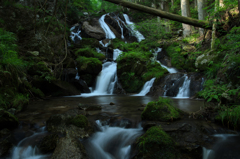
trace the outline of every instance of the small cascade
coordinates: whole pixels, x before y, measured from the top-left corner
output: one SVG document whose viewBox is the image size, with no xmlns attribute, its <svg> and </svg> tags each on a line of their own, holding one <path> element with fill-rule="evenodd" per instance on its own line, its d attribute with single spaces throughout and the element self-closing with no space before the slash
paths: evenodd
<svg viewBox="0 0 240 159">
<path fill-rule="evenodd" d="M 129 18 L 127 14 L 123 14 L 124 17 L 126 22 L 129 27 L 128 27 L 133 35 L 138 39 L 138 42 L 140 42 L 146 38 L 140 33 L 140 32 L 136 30 L 135 24 L 129 20 Z"/>
<path fill-rule="evenodd" d="M 101 95 L 109 95 L 113 94 L 114 88 L 117 81 L 117 72 L 116 74 L 117 68 L 117 63 L 111 62 L 107 62 L 103 64 L 102 70 L 97 78 L 97 81 L 95 90 L 90 93 L 84 93 L 79 96 L 85 97 Z"/>
<path fill-rule="evenodd" d="M 185 79 L 183 84 L 179 89 L 179 91 L 176 97 L 179 98 L 189 98 L 190 90 L 190 84 L 191 80 L 187 78 L 189 77 L 185 74 L 184 77 L 185 75 Z"/>
<path fill-rule="evenodd" d="M 44 155 L 40 154 L 38 148 L 35 146 L 30 145 L 27 143 L 30 143 L 35 140 L 36 140 L 36 138 L 43 135 L 47 133 L 45 130 L 46 129 L 40 129 L 39 131 L 35 133 L 31 136 L 25 138 L 19 142 L 17 146 L 13 148 L 13 152 L 11 158 L 14 159 L 40 159 L 47 158 L 51 155 Z"/>
<path fill-rule="evenodd" d="M 124 39 L 123 30 L 123 26 L 121 24 L 120 18 L 118 17 L 117 16 L 116 20 L 121 30 L 121 38 Z"/>
<path fill-rule="evenodd" d="M 143 87 L 143 88 L 139 94 L 133 95 L 136 96 L 145 96 L 150 90 L 156 78 L 152 78 L 151 80 L 146 82 Z"/>
<path fill-rule="evenodd" d="M 76 26 L 74 26 L 70 29 L 71 33 L 70 38 L 73 39 L 71 40 L 75 42 L 75 38 L 80 39 L 78 40 L 82 40 L 81 36 L 80 35 L 81 31 L 80 28 L 80 26 L 76 32 L 73 31 L 76 29 Z"/>
<path fill-rule="evenodd" d="M 91 138 L 88 147 L 87 145 L 87 149 L 89 153 L 89 157 L 95 159 L 126 159 L 130 158 L 130 154 L 131 146 L 135 139 L 143 133 L 142 128 L 130 128 L 126 129 L 122 127 L 118 127 L 102 126 L 100 121 L 96 121 L 97 125 L 98 124 L 101 131 L 94 134 Z"/>
<path fill-rule="evenodd" d="M 204 86 L 204 82 L 205 82 L 204 78 L 202 78 L 201 86 L 201 90 L 199 91 L 203 90 Z"/>
<path fill-rule="evenodd" d="M 118 49 L 114 49 L 113 52 L 113 60 L 116 60 L 118 57 L 122 52 L 122 51 Z"/>
<path fill-rule="evenodd" d="M 77 67 L 76 66 L 77 73 L 75 77 L 76 80 L 79 80 L 80 78 L 80 76 L 79 76 Z"/>
<path fill-rule="evenodd" d="M 109 27 L 105 22 L 104 20 L 106 15 L 108 14 L 106 14 L 102 16 L 99 20 L 99 22 L 106 35 L 106 39 L 115 39 L 116 37 L 114 33 L 113 33 Z"/>
<path fill-rule="evenodd" d="M 162 51 L 162 48 L 157 48 L 155 49 L 153 54 L 156 60 L 163 68 L 167 69 L 169 73 L 177 73 L 178 71 L 174 68 L 170 68 L 162 64 L 161 63 L 161 62 L 157 60 L 157 57 L 158 53 Z"/>
<path fill-rule="evenodd" d="M 203 149 L 203 159 L 209 159 L 210 154 L 214 152 L 210 149 L 206 149 L 204 146 Z"/>
<path fill-rule="evenodd" d="M 168 86 L 164 85 L 164 92 L 163 96 L 166 96 L 167 90 L 166 86 L 167 87 Z"/>
</svg>

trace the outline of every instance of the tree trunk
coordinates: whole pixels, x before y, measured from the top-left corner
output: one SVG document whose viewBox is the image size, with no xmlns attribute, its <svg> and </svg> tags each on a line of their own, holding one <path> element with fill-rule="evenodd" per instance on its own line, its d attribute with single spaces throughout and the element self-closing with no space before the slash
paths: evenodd
<svg viewBox="0 0 240 159">
<path fill-rule="evenodd" d="M 224 0 L 219 0 L 219 5 L 220 7 L 224 7 Z"/>
<path fill-rule="evenodd" d="M 211 48 L 212 50 L 215 49 L 216 34 L 216 26 L 217 28 L 216 24 L 217 26 L 216 22 L 216 18 L 215 17 L 212 29 L 212 33 Z M 215 12 L 217 12 L 219 7 L 219 0 L 215 0 Z"/>
<path fill-rule="evenodd" d="M 238 4 L 239 16 L 240 18 L 240 0 L 238 0 Z"/>
<path fill-rule="evenodd" d="M 204 20 L 206 14 L 204 9 L 205 7 L 205 0 L 198 0 L 197 3 L 198 1 L 197 7 L 198 5 L 198 19 L 200 20 Z M 199 32 L 200 36 L 204 35 L 204 29 L 203 28 L 199 28 Z"/>
<path fill-rule="evenodd" d="M 181 10 L 182 16 L 189 17 L 190 15 L 190 13 L 189 0 L 181 0 Z M 183 37 L 185 37 L 190 36 L 191 32 L 191 26 L 187 24 L 182 23 L 184 24 L 182 24 L 183 28 Z"/>
<path fill-rule="evenodd" d="M 176 21 L 187 24 L 192 25 L 198 27 L 209 29 L 211 29 L 212 28 L 209 22 L 207 21 L 200 21 L 196 19 L 182 16 L 178 15 L 163 11 L 155 9 L 142 5 L 136 4 L 122 0 L 104 0 L 110 2 L 117 4 L 121 4 L 119 5 L 130 8 L 154 15 L 159 16 L 163 18 L 169 19 L 175 21 Z"/>
</svg>

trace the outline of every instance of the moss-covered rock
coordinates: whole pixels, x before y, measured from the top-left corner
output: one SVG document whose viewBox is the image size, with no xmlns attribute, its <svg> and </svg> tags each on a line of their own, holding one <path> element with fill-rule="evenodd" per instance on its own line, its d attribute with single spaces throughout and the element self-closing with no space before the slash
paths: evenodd
<svg viewBox="0 0 240 159">
<path fill-rule="evenodd" d="M 168 121 L 176 119 L 178 119 L 180 116 L 179 110 L 173 106 L 171 100 L 169 99 L 160 97 L 158 101 L 153 101 L 148 103 L 141 115 L 141 118 L 144 120 L 149 120 L 164 121 Z"/>
<path fill-rule="evenodd" d="M 57 143 L 59 139 L 59 136 L 56 134 L 51 134 L 46 136 L 42 139 L 42 140 L 38 146 L 38 147 L 42 153 L 48 153 L 53 151 L 56 147 Z"/>
<path fill-rule="evenodd" d="M 137 158 L 165 159 L 173 159 L 177 158 L 178 154 L 175 148 L 175 143 L 171 137 L 164 131 L 162 129 L 160 126 L 154 126 L 147 130 L 147 132 L 142 136 L 138 139 L 138 144 L 140 152 L 137 156 Z"/>
<path fill-rule="evenodd" d="M 83 56 L 79 56 L 76 61 L 77 61 L 77 65 L 78 71 L 80 75 L 83 74 L 93 74 L 97 75 L 101 72 L 102 68 L 102 63 L 99 59 L 91 57 L 88 58 Z"/>
<path fill-rule="evenodd" d="M 87 120 L 86 116 L 82 115 L 78 115 L 70 119 L 68 123 L 76 126 L 82 128 L 87 128 L 88 124 L 88 118 Z"/>
<path fill-rule="evenodd" d="M 18 126 L 19 122 L 17 118 L 12 114 L 0 108 L 0 130 L 4 128 L 10 128 L 8 129 L 16 128 Z"/>
<path fill-rule="evenodd" d="M 86 48 L 82 48 L 75 51 L 75 55 L 78 56 L 93 57 L 98 59 L 102 61 L 103 60 L 105 59 L 105 55 L 104 55 L 100 53 L 96 52 L 96 50 L 91 47 L 84 47 Z"/>
</svg>

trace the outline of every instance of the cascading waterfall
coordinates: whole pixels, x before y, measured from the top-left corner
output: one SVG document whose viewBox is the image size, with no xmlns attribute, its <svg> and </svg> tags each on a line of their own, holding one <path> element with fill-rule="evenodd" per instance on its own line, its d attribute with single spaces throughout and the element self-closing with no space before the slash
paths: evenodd
<svg viewBox="0 0 240 159">
<path fill-rule="evenodd" d="M 121 24 L 120 18 L 117 17 L 116 20 L 121 30 L 121 38 L 124 39 L 123 30 L 123 26 Z"/>
<path fill-rule="evenodd" d="M 150 90 L 156 78 L 152 78 L 151 80 L 146 82 L 143 87 L 140 93 L 132 96 L 145 96 Z"/>
<path fill-rule="evenodd" d="M 179 88 L 179 91 L 176 97 L 179 98 L 189 98 L 190 92 L 190 84 L 191 80 L 187 78 L 189 77 L 185 74 L 184 77 L 185 75 L 185 79 L 182 86 Z"/>
<path fill-rule="evenodd" d="M 124 17 L 126 22 L 129 27 L 128 27 L 131 31 L 134 36 L 138 39 L 138 42 L 140 42 L 146 38 L 140 33 L 140 32 L 136 30 L 135 24 L 129 20 L 129 18 L 127 14 L 123 14 Z"/>
<path fill-rule="evenodd" d="M 75 26 L 73 27 L 70 29 L 71 33 L 70 38 L 71 36 L 72 41 L 75 41 L 75 37 L 76 37 L 81 40 L 82 40 L 81 36 L 80 35 L 81 31 L 79 27 L 76 33 L 72 31 L 77 27 Z"/>
<path fill-rule="evenodd" d="M 13 153 L 11 157 L 13 159 L 43 159 L 49 157 L 49 155 L 41 155 L 39 152 L 37 147 L 35 146 L 27 145 L 25 144 L 31 142 L 29 141 L 34 141 L 37 137 L 43 135 L 47 133 L 44 129 L 46 127 L 43 127 L 43 129 L 40 129 L 39 132 L 34 133 L 33 135 L 25 138 L 19 142 L 17 146 L 13 148 Z"/>
<path fill-rule="evenodd" d="M 116 60 L 118 57 L 122 52 L 122 51 L 118 49 L 114 49 L 113 52 L 113 60 Z"/>
<path fill-rule="evenodd" d="M 77 73 L 75 77 L 76 80 L 79 80 L 80 78 L 80 76 L 79 76 L 77 67 L 76 66 Z"/>
<path fill-rule="evenodd" d="M 158 53 L 162 51 L 162 48 L 157 48 L 153 51 L 155 52 L 153 53 L 156 60 L 163 68 L 167 69 L 170 74 L 173 73 L 177 73 L 177 70 L 174 68 L 170 68 L 162 64 L 161 63 L 161 62 L 157 60 L 157 57 Z"/>
<path fill-rule="evenodd" d="M 106 35 L 106 39 L 115 39 L 116 37 L 114 33 L 113 33 L 109 27 L 105 22 L 104 20 L 106 15 L 108 14 L 106 14 L 102 16 L 99 20 L 99 22 Z"/>
<path fill-rule="evenodd" d="M 100 121 L 96 121 L 101 131 L 94 134 L 91 138 L 87 149 L 89 152 L 89 157 L 93 159 L 126 159 L 130 158 L 130 155 L 131 145 L 137 137 L 141 135 L 143 132 L 141 127 L 137 128 L 130 128 L 126 129 L 121 127 L 117 127 L 103 126 L 101 125 Z"/>
<path fill-rule="evenodd" d="M 107 62 L 103 64 L 103 66 L 102 70 L 97 78 L 97 81 L 95 90 L 91 93 L 84 93 L 79 96 L 87 97 L 90 96 L 105 95 L 109 95 L 113 93 L 114 87 L 117 81 L 117 76 L 116 72 L 117 68 L 117 64 L 113 62 Z"/>
</svg>

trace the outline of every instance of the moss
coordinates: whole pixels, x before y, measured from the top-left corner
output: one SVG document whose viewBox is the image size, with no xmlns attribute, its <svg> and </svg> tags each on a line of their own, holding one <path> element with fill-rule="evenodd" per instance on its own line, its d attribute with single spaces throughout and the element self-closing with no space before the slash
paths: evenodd
<svg viewBox="0 0 240 159">
<path fill-rule="evenodd" d="M 161 66 L 160 64 L 154 61 L 155 62 L 150 63 L 150 61 L 147 66 L 147 72 L 143 74 L 143 77 L 144 81 L 148 81 L 153 78 L 156 77 L 157 79 L 161 78 L 164 74 L 168 73 L 167 69 L 166 69 L 162 67 Z"/>
<path fill-rule="evenodd" d="M 22 94 L 16 94 L 12 102 L 12 107 L 16 108 L 18 111 L 22 110 L 27 104 L 28 106 L 29 100 L 28 96 L 26 96 Z"/>
<path fill-rule="evenodd" d="M 68 123 L 76 126 L 82 128 L 87 128 L 88 124 L 88 118 L 87 120 L 86 116 L 82 115 L 78 115 L 76 116 L 71 119 L 70 119 Z"/>
<path fill-rule="evenodd" d="M 175 143 L 171 137 L 165 132 L 164 132 L 160 126 L 154 126 L 147 130 L 147 132 L 142 136 L 138 139 L 138 144 L 140 151 L 139 155 L 145 158 L 164 159 L 172 159 L 177 158 L 178 154 L 175 148 Z"/>
<path fill-rule="evenodd" d="M 141 115 L 141 118 L 144 120 L 150 120 L 165 121 L 169 121 L 174 119 L 178 119 L 180 116 L 179 110 L 173 106 L 171 100 L 167 98 L 164 98 L 160 97 L 158 101 L 153 101 L 148 103 Z"/>
<path fill-rule="evenodd" d="M 93 57 L 96 58 L 102 61 L 103 60 L 105 59 L 105 55 L 101 54 L 102 53 L 97 53 L 96 50 L 90 47 L 87 47 L 79 49 L 75 52 L 76 57 L 77 56 Z"/>
<path fill-rule="evenodd" d="M 44 98 L 43 97 L 45 96 L 43 92 L 38 88 L 33 87 L 30 89 L 32 93 L 38 97 Z"/>
<path fill-rule="evenodd" d="M 79 56 L 76 61 L 77 61 L 77 63 L 78 71 L 81 72 L 81 71 L 85 73 L 93 74 L 97 74 L 101 71 L 102 67 L 102 63 L 99 59 L 90 57 L 90 58 L 85 57 L 81 56 Z"/>
</svg>

